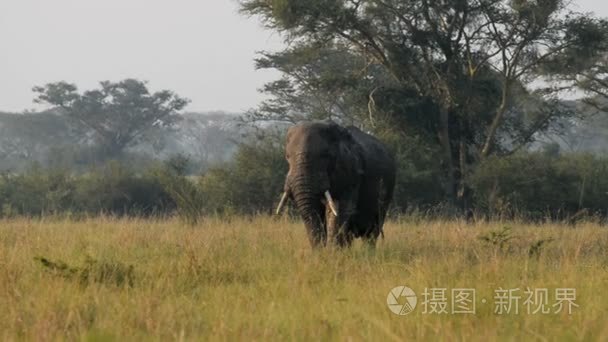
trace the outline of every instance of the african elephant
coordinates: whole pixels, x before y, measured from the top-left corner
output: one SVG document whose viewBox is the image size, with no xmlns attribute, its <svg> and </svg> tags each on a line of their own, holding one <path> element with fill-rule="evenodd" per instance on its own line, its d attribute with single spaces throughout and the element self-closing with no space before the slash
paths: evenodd
<svg viewBox="0 0 608 342">
<path fill-rule="evenodd" d="M 350 246 L 354 238 L 360 237 L 367 241 L 371 246 L 375 246 L 377 238 L 381 234 L 384 221 L 394 190 L 396 168 L 394 157 L 379 140 L 355 127 L 343 127 L 331 121 L 317 121 L 298 124 L 287 130 L 285 156 L 289 164 L 289 171 L 286 177 L 283 194 L 277 209 L 278 215 L 289 198 L 293 201 L 305 224 L 310 242 L 313 248 L 327 245 L 345 247 Z"/>
</svg>

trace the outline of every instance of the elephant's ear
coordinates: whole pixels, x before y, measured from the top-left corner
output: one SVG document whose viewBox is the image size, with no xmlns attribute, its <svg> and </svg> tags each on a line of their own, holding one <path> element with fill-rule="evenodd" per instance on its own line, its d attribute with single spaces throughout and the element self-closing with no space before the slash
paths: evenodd
<svg viewBox="0 0 608 342">
<path fill-rule="evenodd" d="M 364 160 L 362 157 L 362 149 L 351 134 L 348 129 L 345 128 L 334 123 L 329 125 L 330 135 L 330 142 L 336 149 L 334 150 L 336 154 L 335 159 L 335 163 L 333 169 L 337 183 L 345 183 L 358 182 L 358 177 L 364 174 Z M 341 184 L 345 186 L 350 186 L 346 184 Z"/>
</svg>

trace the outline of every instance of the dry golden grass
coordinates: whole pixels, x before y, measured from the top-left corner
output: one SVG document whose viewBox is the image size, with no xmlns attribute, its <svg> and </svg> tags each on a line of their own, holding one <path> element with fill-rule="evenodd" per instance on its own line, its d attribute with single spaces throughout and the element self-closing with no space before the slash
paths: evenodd
<svg viewBox="0 0 608 342">
<path fill-rule="evenodd" d="M 373 252 L 359 243 L 345 251 L 311 251 L 301 224 L 283 219 L 261 217 L 253 219 L 237 218 L 230 220 L 211 219 L 195 227 L 184 226 L 176 220 L 163 221 L 102 218 L 81 221 L 19 219 L 0 221 L 0 339 L 5 340 L 202 340 L 446 340 L 608 340 L 606 317 L 608 302 L 603 293 L 608 289 L 608 230 L 592 223 L 572 226 L 501 223 L 468 224 L 464 222 L 417 221 L 391 222 L 386 228 L 386 237 Z M 571 313 L 527 315 L 520 302 L 520 314 L 498 315 L 494 313 L 494 290 L 500 288 L 576 288 L 578 307 Z M 423 314 L 421 293 L 426 287 L 475 288 L 477 292 L 477 314 Z M 115 281 L 113 274 L 95 278 L 94 268 L 84 281 L 73 274 L 83 271 L 76 268 L 71 276 L 45 268 L 35 257 L 43 257 L 78 268 L 91 259 L 102 265 L 117 265 L 115 273 L 124 272 L 123 266 L 133 265 L 133 286 Z M 397 285 L 407 285 L 418 293 L 419 304 L 414 313 L 399 317 L 388 310 L 386 300 L 388 292 Z M 509 240 L 491 232 L 504 232 L 504 226 L 512 227 Z M 531 252 L 538 240 L 554 239 Z M 487 236 L 491 241 L 484 241 L 478 236 Z"/>
</svg>

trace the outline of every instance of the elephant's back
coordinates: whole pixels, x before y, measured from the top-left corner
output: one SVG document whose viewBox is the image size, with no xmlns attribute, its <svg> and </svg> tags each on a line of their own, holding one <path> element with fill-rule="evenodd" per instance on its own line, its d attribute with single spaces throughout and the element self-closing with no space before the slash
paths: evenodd
<svg viewBox="0 0 608 342">
<path fill-rule="evenodd" d="M 360 146 L 363 151 L 363 155 L 365 160 L 365 169 L 368 177 L 374 175 L 385 180 L 392 189 L 390 183 L 394 183 L 394 181 L 396 170 L 396 163 L 393 155 L 385 145 L 377 138 L 353 126 L 346 127 L 353 138 Z"/>
<path fill-rule="evenodd" d="M 352 126 L 346 127 L 353 137 L 356 142 L 360 145 L 364 153 L 369 160 L 367 160 L 371 162 L 375 160 L 383 165 L 390 166 L 394 166 L 395 161 L 393 155 L 385 145 L 377 138 L 369 134 L 362 131 L 356 127 Z"/>
</svg>

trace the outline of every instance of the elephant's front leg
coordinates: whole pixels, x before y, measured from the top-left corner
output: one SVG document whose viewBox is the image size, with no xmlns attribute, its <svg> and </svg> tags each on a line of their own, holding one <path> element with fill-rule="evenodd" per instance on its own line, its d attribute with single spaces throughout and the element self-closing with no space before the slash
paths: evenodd
<svg viewBox="0 0 608 342">
<path fill-rule="evenodd" d="M 330 207 L 326 203 L 326 221 L 328 245 L 329 246 L 349 247 L 351 244 L 354 237 L 349 227 L 349 221 L 352 214 L 353 207 L 348 201 L 338 201 L 334 204 L 337 206 L 338 217 L 334 214 Z"/>
</svg>

